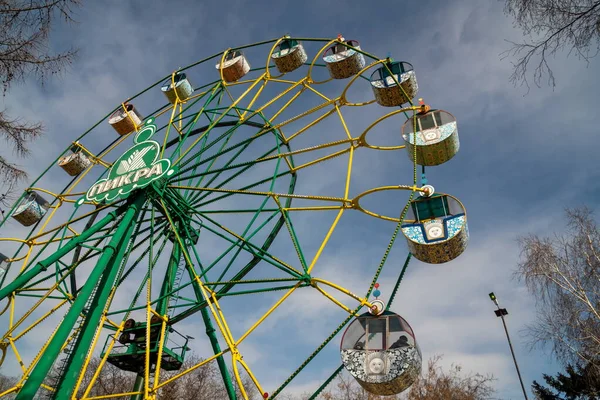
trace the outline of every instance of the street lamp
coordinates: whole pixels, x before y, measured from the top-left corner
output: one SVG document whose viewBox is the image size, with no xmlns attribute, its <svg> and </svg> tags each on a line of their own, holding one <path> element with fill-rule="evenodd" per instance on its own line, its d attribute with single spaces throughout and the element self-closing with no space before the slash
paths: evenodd
<svg viewBox="0 0 600 400">
<path fill-rule="evenodd" d="M 507 338 L 510 349 L 514 362 L 519 379 L 524 396 L 525 400 L 529 400 L 526 391 L 519 369 L 516 358 L 510 338 L 506 323 L 504 317 L 509 314 L 506 309 L 499 306 L 498 301 L 494 293 L 492 292 L 488 294 L 490 298 L 498 308 L 494 311 L 497 317 L 501 318 Z"/>
</svg>

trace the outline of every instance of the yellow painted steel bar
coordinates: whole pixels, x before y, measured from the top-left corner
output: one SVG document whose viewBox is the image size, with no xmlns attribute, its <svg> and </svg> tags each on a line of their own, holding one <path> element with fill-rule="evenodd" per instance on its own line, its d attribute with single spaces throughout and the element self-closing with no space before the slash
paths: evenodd
<svg viewBox="0 0 600 400">
<path fill-rule="evenodd" d="M 77 141 L 78 142 L 72 142 L 72 145 L 80 148 L 87 156 L 93 164 L 99 164 L 103 166 L 108 169 L 111 166 L 110 163 L 106 163 L 102 160 L 94 155 L 95 154 L 88 149 L 84 146 L 84 145 Z"/>
<path fill-rule="evenodd" d="M 0 242 L 3 241 L 13 241 L 19 243 L 28 243 L 28 240 L 21 239 L 15 238 L 0 238 Z M 10 259 L 10 262 L 17 261 L 19 261 L 19 259 Z"/>
<path fill-rule="evenodd" d="M 239 362 L 246 371 L 253 382 L 259 391 L 262 396 L 265 392 L 264 390 L 251 370 L 247 364 L 243 359 L 244 358 L 239 358 L 238 362 Z"/>
<path fill-rule="evenodd" d="M 11 317 L 10 330 L 2 337 L 4 338 L 8 336 L 34 312 L 52 293 L 66 278 L 69 274 L 77 265 L 70 267 L 68 272 L 61 277 L 58 281 L 54 283 L 40 299 L 23 315 L 15 325 L 14 325 Z M 29 327 L 15 337 L 15 341 L 22 336 L 54 312 L 67 301 L 70 299 L 66 299 L 61 303 L 52 309 L 41 317 L 36 321 Z"/>
<path fill-rule="evenodd" d="M 270 77 L 269 79 L 271 82 L 287 84 L 294 84 L 298 82 L 299 81 L 288 80 L 284 79 L 280 79 L 276 77 Z M 304 80 L 305 78 L 301 79 Z"/>
<path fill-rule="evenodd" d="M 125 135 L 118 138 L 118 140 L 100 154 L 94 157 L 100 162 L 97 162 L 109 169 L 113 164 L 103 162 L 103 158 L 116 148 L 127 139 L 129 135 Z M 73 183 L 65 190 L 64 194 L 69 194 L 85 177 L 92 169 L 92 167 L 89 167 L 80 174 L 77 177 Z"/>
<path fill-rule="evenodd" d="M 13 340 L 10 338 L 8 338 L 8 341 L 14 353 L 16 359 L 24 373 L 23 377 L 27 375 L 27 370 L 18 350 L 15 345 Z"/>
<path fill-rule="evenodd" d="M 249 398 L 244 387 L 243 382 L 239 373 L 239 371 L 237 367 L 237 359 L 239 359 L 239 356 L 235 357 L 234 358 L 234 362 L 232 363 L 234 375 L 238 384 L 238 388 L 244 399 L 245 400 L 249 400 Z"/>
<path fill-rule="evenodd" d="M 306 131 L 317 124 L 322 121 L 335 112 L 335 109 L 331 109 L 316 119 L 300 129 L 296 132 L 292 134 L 286 139 L 286 143 L 288 143 L 297 136 Z"/>
<path fill-rule="evenodd" d="M 366 136 L 369 131 L 381 122 L 386 119 L 398 114 L 411 111 L 414 113 L 417 112 L 422 112 L 430 108 L 426 105 L 422 105 L 420 106 L 412 106 L 399 109 L 391 112 L 379 118 L 372 123 L 363 131 L 358 140 L 361 145 L 370 148 L 380 150 L 395 150 L 402 149 L 406 146 L 386 146 L 388 147 L 380 146 L 373 146 L 368 143 L 366 139 Z"/>
<path fill-rule="evenodd" d="M 227 329 L 223 326 L 223 322 L 210 300 L 209 294 L 207 293 L 209 289 L 204 285 L 196 273 L 186 248 L 183 243 L 179 234 L 172 220 L 167 208 L 162 199 L 160 199 L 161 204 L 179 244 L 186 262 L 190 266 L 190 270 L 193 274 L 196 281 L 211 312 L 220 331 L 230 348 L 235 349 L 235 346 L 233 342 L 233 338 L 229 336 Z M 218 304 L 215 298 L 215 304 Z"/>
<path fill-rule="evenodd" d="M 33 245 L 36 243 L 34 243 L 31 238 L 29 242 L 31 244 L 28 249 L 25 257 L 22 264 L 20 271 L 20 273 L 22 273 L 27 265 L 29 259 L 33 251 Z"/>
<path fill-rule="evenodd" d="M 32 244 L 36 246 L 59 242 L 72 239 L 80 235 L 78 234 L 74 235 L 71 235 L 65 236 L 61 238 L 56 238 L 48 240 L 40 241 L 36 241 Z"/>
<path fill-rule="evenodd" d="M 385 60 L 378 60 L 364 67 L 358 73 L 353 76 L 345 87 L 340 96 L 341 101 L 343 105 L 352 106 L 360 106 L 370 104 L 377 101 L 373 99 L 363 103 L 349 103 L 347 100 L 347 92 L 353 83 L 358 79 L 362 77 L 362 74 L 371 68 L 377 65 L 385 62 Z"/>
<path fill-rule="evenodd" d="M 332 99 L 310 109 L 293 117 L 275 125 L 268 129 L 267 130 L 275 129 L 279 129 L 284 126 L 291 123 L 296 121 L 304 117 L 322 109 L 330 105 L 334 104 L 336 100 Z M 271 121 L 275 119 L 278 114 L 270 119 Z"/>
<path fill-rule="evenodd" d="M 296 155 L 316 150 L 318 150 L 354 142 L 352 138 L 350 138 L 322 144 L 310 147 L 287 152 L 284 152 L 256 159 L 257 162 L 259 162 Z"/>
<path fill-rule="evenodd" d="M 149 375 L 150 373 L 150 345 L 151 327 L 150 329 L 151 321 L 151 298 L 152 276 L 153 269 L 151 261 L 153 257 L 152 251 L 150 251 L 148 256 L 150 261 L 149 260 L 146 284 L 146 323 L 145 348 L 144 393 L 144 398 L 148 398 L 150 391 Z M 166 208 L 161 198 L 161 203 L 166 213 Z M 171 225 L 172 229 L 176 232 L 176 226 Z M 152 214 L 154 214 L 154 210 L 153 208 Z"/>
<path fill-rule="evenodd" d="M 360 302 L 361 305 L 371 308 L 372 304 L 365 298 L 363 298 L 336 284 L 326 280 L 319 278 L 311 278 L 311 282 L 321 283 L 325 285 L 329 286 L 347 295 Z"/>
<path fill-rule="evenodd" d="M 107 320 L 107 311 L 112 303 L 116 292 L 117 287 L 114 285 L 108 298 L 101 317 L 98 327 L 91 344 L 79 375 L 75 385 L 75 389 L 73 391 L 72 400 L 76 400 L 78 391 L 83 380 L 88 366 L 91 360 L 92 355 L 97 345 L 100 335 L 102 328 Z M 115 339 L 120 333 L 122 328 L 120 325 L 114 335 Z M 112 345 L 110 345 L 106 353 L 108 354 L 112 348 Z M 97 371 L 101 369 L 103 365 L 97 365 Z"/>
<path fill-rule="evenodd" d="M 210 131 L 210 129 L 214 127 L 220 120 L 224 118 L 227 113 L 233 108 L 236 107 L 239 102 L 253 89 L 256 84 L 260 81 L 258 79 L 236 100 L 216 119 L 210 124 L 209 128 L 194 141 L 190 146 L 178 159 L 173 162 L 173 165 L 175 165 L 181 161 L 181 159 L 185 157 L 202 139 L 206 133 Z M 222 70 L 221 75 L 222 77 Z"/>
<path fill-rule="evenodd" d="M 19 386 L 15 386 L 3 392 L 0 392 L 0 398 L 1 398 L 10 394 L 17 391 L 20 387 Z"/>
<path fill-rule="evenodd" d="M 282 304 L 284 300 L 288 298 L 301 284 L 299 281 L 295 286 L 288 290 L 269 310 L 254 324 L 237 340 L 236 344 L 239 344 L 251 333 L 278 307 Z"/>
<path fill-rule="evenodd" d="M 85 358 L 83 365 L 75 384 L 72 396 L 71 395 L 71 400 L 76 400 L 78 391 L 83 380 L 85 375 L 85 372 L 91 360 L 91 358 L 100 336 L 101 327 L 104 325 L 105 319 L 105 314 L 103 314 L 98 325 L 98 327 L 93 339 L 87 355 Z"/>
<path fill-rule="evenodd" d="M 137 392 L 129 392 L 117 394 L 104 395 L 89 397 L 85 397 L 80 400 L 92 400 L 111 399 L 135 395 L 143 394 L 143 392 L 139 391 Z"/>
<path fill-rule="evenodd" d="M 258 98 L 266 86 L 268 82 L 268 81 L 267 77 L 269 73 L 268 68 L 265 73 L 268 74 L 263 76 L 263 83 L 258 89 L 256 93 L 249 103 L 249 104 L 244 107 L 245 111 L 241 114 L 240 118 L 242 121 L 245 120 L 245 117 L 254 104 L 258 99 Z"/>
<path fill-rule="evenodd" d="M 292 91 L 299 86 L 304 85 L 305 81 L 305 78 L 294 82 L 292 82 L 291 86 L 285 89 L 280 93 L 272 98 L 263 105 L 253 112 L 253 115 L 262 112 L 268 107 L 274 103 L 278 100 Z M 289 102 L 284 105 L 280 111 L 285 110 L 289 106 L 290 102 Z M 305 89 L 303 88 L 299 93 L 300 93 Z M 268 80 L 273 81 L 272 78 Z"/>
<path fill-rule="evenodd" d="M 274 120 L 286 109 L 304 92 L 306 88 L 306 86 L 305 85 L 302 89 L 297 92 L 270 118 L 269 121 L 273 121 Z M 302 81 L 302 84 L 304 84 L 304 81 Z M 277 128 L 278 129 L 281 127 Z"/>
<path fill-rule="evenodd" d="M 324 161 L 335 158 L 344 154 L 350 151 L 351 151 L 352 148 L 345 148 L 347 149 L 340 150 L 331 154 L 322 157 L 317 159 L 297 166 L 293 168 L 293 172 L 295 172 L 301 169 L 306 168 Z"/>
<path fill-rule="evenodd" d="M 162 361 L 162 357 L 164 344 L 166 327 L 166 319 L 163 319 L 161 323 L 161 332 L 159 338 L 159 345 L 156 363 L 156 366 L 152 394 L 156 394 L 157 389 L 160 378 L 160 370 Z"/>
<path fill-rule="evenodd" d="M 348 198 L 349 194 L 351 179 L 353 160 L 354 152 L 354 148 L 351 148 L 350 151 L 348 163 L 346 180 L 345 184 L 344 197 Z"/>
<path fill-rule="evenodd" d="M 0 311 L 0 316 L 4 314 L 11 304 L 14 297 L 14 295 L 11 295 L 7 297 L 7 303 L 5 307 Z"/>
<path fill-rule="evenodd" d="M 279 44 L 285 40 L 288 37 L 284 36 L 275 41 L 275 42 L 272 46 L 267 56 L 266 64 L 265 66 L 265 70 L 267 73 L 267 78 L 272 79 L 269 66 L 271 61 L 272 55 Z M 285 75 L 285 73 L 283 73 L 279 75 L 275 78 L 278 78 Z"/>
<path fill-rule="evenodd" d="M 414 186 L 402 185 L 395 186 L 387 186 L 370 189 L 362 193 L 355 197 L 352 201 L 353 208 L 354 208 L 366 214 L 377 218 L 399 223 L 401 219 L 386 216 L 375 213 L 366 209 L 360 205 L 359 200 L 363 197 L 369 194 L 382 191 L 391 190 L 402 190 L 417 191 L 429 193 L 428 188 L 424 187 L 420 188 L 415 185 Z M 413 222 L 413 220 L 405 219 L 404 218 L 403 222 Z"/>
<path fill-rule="evenodd" d="M 287 212 L 290 211 L 324 211 L 339 210 L 343 208 L 348 208 L 344 205 L 340 205 L 342 206 L 325 206 L 303 207 L 296 207 L 282 208 L 282 210 Z"/>
<path fill-rule="evenodd" d="M 313 284 L 313 287 L 316 289 L 327 298 L 343 309 L 350 314 L 352 314 L 352 310 L 333 297 L 333 296 L 328 293 L 322 288 L 317 285 L 318 284 Z"/>
<path fill-rule="evenodd" d="M 333 44 L 337 42 L 338 43 L 343 43 L 338 39 L 332 39 L 321 48 L 315 55 L 309 67 L 307 74 L 308 81 L 313 84 L 322 84 L 330 81 L 334 78 L 330 78 L 326 80 L 318 82 L 313 81 L 312 76 L 312 71 L 317 60 L 325 51 L 325 50 Z"/>
<path fill-rule="evenodd" d="M 102 356 L 100 360 L 95 372 L 90 380 L 87 387 L 82 396 L 83 399 L 86 399 L 93 387 L 93 386 L 98 378 L 105 363 L 116 342 L 118 337 L 122 331 L 124 327 L 124 323 L 121 323 L 118 327 L 117 331 L 112 335 L 113 337 L 108 346 L 103 357 Z M 77 384 L 80 385 L 80 383 Z"/>
<path fill-rule="evenodd" d="M 233 336 L 226 321 L 225 317 L 219 304 L 215 295 L 215 291 L 211 291 L 211 297 L 213 301 L 214 306 L 218 314 L 221 319 L 222 324 L 225 330 L 227 336 L 229 340 L 233 346 L 236 351 L 238 349 L 237 348 L 233 338 Z M 233 354 L 235 354 L 235 351 L 233 351 Z"/>
<path fill-rule="evenodd" d="M 327 101 L 331 101 L 331 99 L 326 96 L 319 91 L 314 88 L 311 85 L 307 85 L 307 88 L 314 93 L 320 97 Z M 339 99 L 339 98 L 340 97 L 336 98 Z"/>
<path fill-rule="evenodd" d="M 225 87 L 224 85 L 224 90 L 227 95 L 231 101 L 231 102 L 235 102 L 235 100 L 228 87 L 228 85 L 226 85 Z M 234 110 L 238 117 L 241 121 L 241 115 L 242 115 L 240 111 L 236 106 L 234 109 Z M 258 80 L 256 80 L 252 82 L 258 82 Z"/>
<path fill-rule="evenodd" d="M 343 214 L 344 209 L 340 209 L 337 215 L 327 233 L 315 255 L 308 268 L 306 273 L 310 274 L 317 262 L 324 249 Z"/>
<path fill-rule="evenodd" d="M 160 154 L 159 158 L 163 158 L 164 152 L 166 149 L 166 145 L 170 134 L 170 130 L 171 126 L 174 126 L 173 122 L 177 111 L 176 103 L 174 106 L 173 104 L 171 115 L 164 134 L 163 144 L 161 147 Z M 178 91 L 174 89 L 175 93 Z"/>
<path fill-rule="evenodd" d="M 264 196 L 268 196 L 270 197 L 275 196 L 287 198 L 293 198 L 326 201 L 339 202 L 345 203 L 350 201 L 350 199 L 338 198 L 339 197 L 321 196 L 302 195 L 279 193 L 256 191 L 252 191 L 229 189 L 214 188 L 202 187 L 184 186 L 176 185 L 168 185 L 169 188 L 186 190 L 209 191 L 223 193 L 234 193 L 251 195 Z"/>
<path fill-rule="evenodd" d="M 68 222 L 59 225 L 47 231 L 38 234 L 30 238 L 29 241 L 34 241 L 39 238 L 43 236 L 47 235 L 57 230 L 59 230 L 69 225 L 84 219 L 94 214 L 113 206 L 123 200 L 119 200 L 100 207 L 80 216 L 68 221 Z"/>
<path fill-rule="evenodd" d="M 210 357 L 203 360 L 197 364 L 171 377 L 160 383 L 156 388 L 159 389 L 164 386 L 197 369 L 212 361 L 221 356 L 231 351 L 231 349 L 227 348 L 216 354 Z"/>
<path fill-rule="evenodd" d="M 348 138 L 348 140 L 353 140 L 352 136 L 344 119 L 340 109 L 339 105 L 335 104 L 335 108 L 334 109 L 336 113 L 337 113 L 339 117 L 343 128 Z"/>
<path fill-rule="evenodd" d="M 18 340 L 24 335 L 55 312 L 65 304 L 69 301 L 69 299 L 65 299 L 46 313 L 31 324 L 31 325 L 15 336 L 13 338 L 14 342 Z M 28 310 L 24 316 L 3 335 L 2 339 L 4 339 L 7 337 L 36 309 L 47 296 L 44 296 L 32 309 Z"/>
</svg>

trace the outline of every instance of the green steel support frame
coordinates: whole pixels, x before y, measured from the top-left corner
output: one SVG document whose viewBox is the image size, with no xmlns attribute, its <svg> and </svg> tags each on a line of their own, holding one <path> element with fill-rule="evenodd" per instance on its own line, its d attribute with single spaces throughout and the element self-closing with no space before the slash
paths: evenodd
<svg viewBox="0 0 600 400">
<path fill-rule="evenodd" d="M 98 284 L 98 291 L 92 300 L 90 312 L 86 317 L 86 321 L 79 336 L 77 345 L 82 351 L 68 368 L 69 376 L 62 379 L 60 395 L 57 390 L 55 398 L 62 399 L 67 399 L 74 388 L 83 361 L 87 355 L 90 344 L 96 331 L 107 300 L 118 271 L 119 262 L 115 262 L 115 256 L 129 241 L 135 225 L 134 223 L 146 199 L 143 195 L 139 194 L 127 205 L 127 211 L 109 243 L 103 250 L 102 254 L 76 299 L 67 313 L 53 337 L 18 394 L 15 400 L 29 400 L 33 399 L 56 360 L 90 298 Z"/>
</svg>

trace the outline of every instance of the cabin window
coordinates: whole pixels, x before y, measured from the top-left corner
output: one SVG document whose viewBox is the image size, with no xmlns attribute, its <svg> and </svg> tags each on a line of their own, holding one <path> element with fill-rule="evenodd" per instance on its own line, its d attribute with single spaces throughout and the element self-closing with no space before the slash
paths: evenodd
<svg viewBox="0 0 600 400">
<path fill-rule="evenodd" d="M 436 122 L 434 118 L 434 113 L 429 113 L 419 118 L 418 119 L 419 126 L 421 131 L 429 129 L 434 128 L 437 126 Z"/>
<path fill-rule="evenodd" d="M 386 349 L 387 345 L 387 334 L 388 328 L 387 324 L 388 320 L 387 318 L 382 318 L 378 319 L 373 319 L 369 320 L 367 329 L 368 343 L 367 350 L 382 350 Z"/>
</svg>

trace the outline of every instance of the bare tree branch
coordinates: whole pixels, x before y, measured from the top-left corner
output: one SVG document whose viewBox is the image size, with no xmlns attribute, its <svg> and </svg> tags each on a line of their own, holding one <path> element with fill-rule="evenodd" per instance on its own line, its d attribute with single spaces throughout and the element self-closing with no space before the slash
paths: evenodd
<svg viewBox="0 0 600 400">
<path fill-rule="evenodd" d="M 501 54 L 502 58 L 511 57 L 518 57 L 510 78 L 511 83 L 525 85 L 529 89 L 527 74 L 530 64 L 536 56 L 539 60 L 533 71 L 533 81 L 540 88 L 543 76 L 548 76 L 548 85 L 555 87 L 557 82 L 546 57 L 555 55 L 559 50 L 568 49 L 568 55 L 574 53 L 588 64 L 590 59 L 596 56 L 600 50 L 600 0 L 505 0 L 505 13 L 514 18 L 514 25 L 522 30 L 524 35 L 532 39 L 521 43 L 509 42 L 513 47 Z"/>
<path fill-rule="evenodd" d="M 56 16 L 67 22 L 73 22 L 73 7 L 79 5 L 81 0 L 0 0 L 0 85 L 5 96 L 13 83 L 23 82 L 30 77 L 34 77 L 44 84 L 49 76 L 60 74 L 72 63 L 76 55 L 76 50 L 70 50 L 56 54 L 51 51 L 49 44 L 50 32 Z M 0 112 L 0 137 L 4 138 L 17 157 L 26 157 L 29 153 L 28 144 L 43 133 L 43 124 L 22 122 L 20 118 L 10 118 L 5 110 Z M 16 186 L 27 177 L 26 172 L 7 159 L 8 155 L 0 153 L 0 204 L 6 204 Z M 8 148 L 3 145 L 2 150 Z"/>
<path fill-rule="evenodd" d="M 518 238 L 523 257 L 514 276 L 519 280 L 523 281 L 536 300 L 537 320 L 527 328 L 531 346 L 549 346 L 556 357 L 565 364 L 592 363 L 593 367 L 600 368 L 597 364 L 600 360 L 600 271 L 600 233 L 590 209 L 584 208 L 566 210 L 565 233 L 551 238 L 534 235 Z"/>
</svg>

